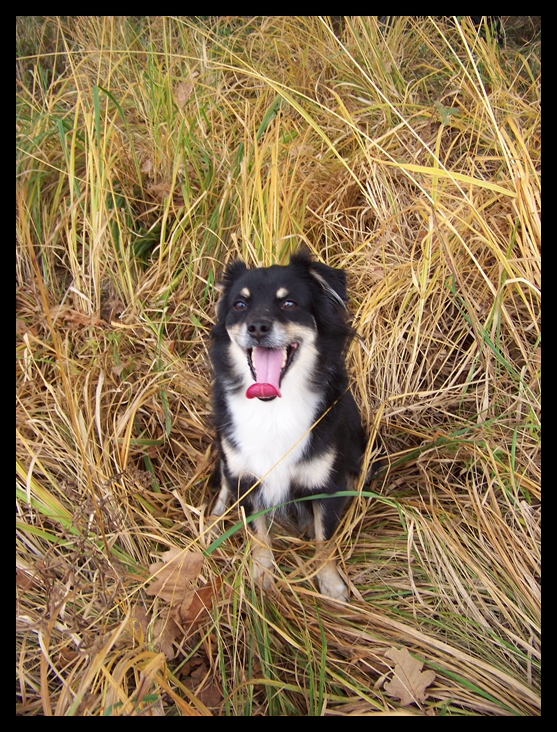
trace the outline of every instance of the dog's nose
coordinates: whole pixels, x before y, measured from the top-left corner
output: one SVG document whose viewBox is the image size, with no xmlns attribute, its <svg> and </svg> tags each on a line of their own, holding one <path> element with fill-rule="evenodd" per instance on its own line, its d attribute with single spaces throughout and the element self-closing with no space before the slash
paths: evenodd
<svg viewBox="0 0 557 732">
<path fill-rule="evenodd" d="M 247 326 L 247 330 L 250 335 L 260 341 L 271 332 L 272 324 L 270 320 L 258 319 L 260 320 L 254 321 Z"/>
</svg>

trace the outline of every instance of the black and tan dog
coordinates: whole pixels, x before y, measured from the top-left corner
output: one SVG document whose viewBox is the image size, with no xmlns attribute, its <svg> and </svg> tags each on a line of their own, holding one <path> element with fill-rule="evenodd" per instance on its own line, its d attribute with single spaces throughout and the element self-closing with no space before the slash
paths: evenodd
<svg viewBox="0 0 557 732">
<path fill-rule="evenodd" d="M 221 297 L 217 305 L 217 322 L 213 329 L 210 353 L 214 370 L 213 409 L 220 462 L 219 470 L 221 490 L 212 515 L 222 516 L 232 495 L 245 506 L 247 515 L 272 506 L 275 512 L 287 510 L 283 505 L 296 498 L 351 489 L 361 469 L 365 438 L 358 410 L 349 389 L 344 356 L 352 331 L 347 321 L 345 272 L 314 261 L 307 252 L 292 255 L 289 265 L 250 269 L 241 261 L 232 262 L 224 272 Z M 289 504 L 301 512 L 313 509 L 314 533 L 320 551 L 336 529 L 347 499 L 338 496 Z M 273 559 L 265 514 L 254 520 L 257 542 L 253 555 L 255 575 L 269 585 Z M 332 558 L 321 564 L 317 576 L 322 594 L 345 601 L 349 594 Z"/>
</svg>

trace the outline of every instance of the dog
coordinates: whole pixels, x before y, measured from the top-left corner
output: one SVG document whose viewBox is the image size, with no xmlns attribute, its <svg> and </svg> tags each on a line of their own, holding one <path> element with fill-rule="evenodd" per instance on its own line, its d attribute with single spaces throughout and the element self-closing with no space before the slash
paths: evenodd
<svg viewBox="0 0 557 732">
<path fill-rule="evenodd" d="M 253 554 L 253 576 L 269 588 L 272 584 L 271 572 L 274 562 L 266 517 L 278 516 L 294 506 L 298 514 L 313 513 L 313 531 L 320 565 L 317 574 L 320 593 L 345 602 L 350 595 L 333 559 L 327 557 L 327 542 L 337 528 L 348 498 L 338 495 L 293 503 L 294 499 L 351 490 L 361 470 L 366 438 L 359 411 L 349 388 L 344 356 L 353 332 L 348 322 L 346 277 L 344 271 L 313 260 L 310 252 L 303 250 L 291 256 L 289 265 L 249 269 L 243 261 L 234 261 L 226 268 L 220 287 L 216 321 L 211 334 L 210 355 L 214 373 L 212 405 L 218 455 L 217 469 L 221 487 L 212 515 L 219 518 L 225 512 L 232 496 L 245 507 L 247 515 L 274 507 L 272 512 L 254 518 L 256 544 Z"/>
</svg>

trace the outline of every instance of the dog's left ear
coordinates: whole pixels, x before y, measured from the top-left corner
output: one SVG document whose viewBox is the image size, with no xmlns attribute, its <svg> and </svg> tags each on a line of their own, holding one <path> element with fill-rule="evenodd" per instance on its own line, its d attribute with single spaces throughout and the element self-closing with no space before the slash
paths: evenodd
<svg viewBox="0 0 557 732">
<path fill-rule="evenodd" d="M 290 263 L 298 266 L 302 266 L 306 268 L 311 276 L 318 282 L 331 301 L 339 305 L 342 309 L 346 309 L 346 303 L 348 299 L 345 273 L 343 269 L 334 268 L 319 262 L 315 262 L 309 249 L 304 247 L 290 257 Z"/>
<path fill-rule="evenodd" d="M 336 268 L 317 262 L 312 262 L 310 266 L 310 273 L 321 285 L 327 294 L 340 304 L 342 308 L 346 308 L 346 303 L 348 299 L 346 280 L 346 275 L 344 270 Z"/>
</svg>

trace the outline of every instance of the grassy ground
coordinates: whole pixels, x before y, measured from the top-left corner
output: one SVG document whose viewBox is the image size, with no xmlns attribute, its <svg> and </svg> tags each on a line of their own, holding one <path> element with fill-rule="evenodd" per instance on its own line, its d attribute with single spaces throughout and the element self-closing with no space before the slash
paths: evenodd
<svg viewBox="0 0 557 732">
<path fill-rule="evenodd" d="M 18 18 L 17 26 L 17 294 L 16 381 L 17 613 L 16 698 L 21 715 L 538 715 L 540 705 L 540 38 L 514 44 L 510 19 L 503 19 L 509 42 L 501 47 L 463 22 L 397 18 L 386 34 L 373 18 L 347 18 L 337 38 L 326 18 L 300 17 L 193 18 L 133 17 Z M 211 544 L 206 521 L 214 495 L 207 481 L 212 465 L 207 342 L 214 315 L 215 281 L 227 260 L 240 255 L 252 264 L 282 261 L 303 242 L 324 262 L 347 269 L 357 339 L 348 354 L 353 386 L 370 434 L 367 464 L 382 449 L 386 467 L 354 501 L 336 538 L 353 598 L 349 606 L 325 600 L 316 592 L 311 542 L 277 526 L 277 591 L 264 596 L 249 578 L 249 535 L 233 510 L 225 520 L 226 538 Z M 180 549 L 183 574 L 168 598 L 149 577 L 167 570 L 156 562 L 170 549 Z M 394 649 L 407 650 L 418 663 L 412 672 Z"/>
</svg>

